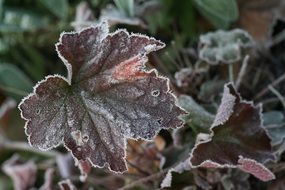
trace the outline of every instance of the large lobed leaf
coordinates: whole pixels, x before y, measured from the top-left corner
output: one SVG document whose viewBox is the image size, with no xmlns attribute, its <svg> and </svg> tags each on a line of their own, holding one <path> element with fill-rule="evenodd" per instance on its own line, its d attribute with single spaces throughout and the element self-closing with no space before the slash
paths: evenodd
<svg viewBox="0 0 285 190">
<path fill-rule="evenodd" d="M 57 146 L 63 142 L 67 149 L 71 151 L 76 160 L 83 161 L 88 160 L 93 166 L 102 167 L 107 166 L 111 171 L 122 172 L 126 170 L 125 155 L 126 138 L 135 138 L 152 139 L 161 128 L 180 127 L 184 123 L 177 117 L 185 112 L 175 104 L 176 99 L 169 91 L 168 81 L 164 78 L 158 77 L 156 71 L 144 71 L 144 64 L 147 60 L 146 54 L 164 47 L 162 42 L 142 35 L 130 34 L 124 30 L 119 30 L 113 33 L 109 33 L 107 24 L 103 22 L 95 27 L 87 28 L 78 33 L 62 33 L 59 42 L 56 46 L 59 56 L 65 64 L 68 70 L 68 77 L 66 78 L 56 75 L 48 76 L 34 88 L 34 92 L 23 100 L 19 107 L 26 122 L 26 132 L 31 145 L 40 149 L 47 150 Z"/>
<path fill-rule="evenodd" d="M 261 106 L 254 106 L 252 103 L 243 101 L 234 88 L 232 84 L 227 84 L 224 89 L 223 98 L 214 122 L 211 128 L 212 132 L 209 137 L 201 142 L 198 142 L 192 152 L 190 159 L 191 165 L 194 167 L 236 167 L 242 169 L 242 170 L 252 174 L 263 181 L 267 181 L 274 178 L 274 174 L 272 173 L 261 164 L 269 160 L 274 159 L 271 148 L 270 141 L 271 141 L 263 127 L 261 115 Z"/>
</svg>

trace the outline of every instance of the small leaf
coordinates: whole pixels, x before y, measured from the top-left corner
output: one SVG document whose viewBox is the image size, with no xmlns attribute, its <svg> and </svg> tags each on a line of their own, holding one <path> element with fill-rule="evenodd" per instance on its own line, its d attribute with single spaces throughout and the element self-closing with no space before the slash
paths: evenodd
<svg viewBox="0 0 285 190">
<path fill-rule="evenodd" d="M 2 168 L 4 172 L 12 178 L 15 190 L 19 190 L 28 189 L 28 188 L 33 186 L 35 182 L 36 178 L 37 167 L 33 161 L 31 161 L 24 163 L 19 159 L 19 156 L 15 155 L 5 162 L 3 164 Z"/>
<path fill-rule="evenodd" d="M 285 118 L 283 113 L 281 112 L 275 111 L 271 111 L 264 114 L 263 113 L 264 125 L 268 131 L 270 138 L 271 136 L 272 141 L 272 145 L 277 145 L 281 143 L 285 138 Z"/>
<path fill-rule="evenodd" d="M 242 56 L 242 50 L 253 46 L 253 42 L 252 38 L 246 31 L 239 29 L 233 29 L 235 30 L 227 31 L 219 30 L 215 32 L 210 32 L 204 35 L 200 35 L 200 44 L 201 48 L 199 52 L 199 58 L 211 64 L 215 65 L 221 63 L 228 64 L 233 63 L 240 60 Z"/>
<path fill-rule="evenodd" d="M 244 158 L 240 157 L 238 161 L 238 168 L 253 175 L 263 181 L 268 181 L 274 179 L 275 179 L 275 175 L 268 169 L 262 164 L 257 162 L 256 161 L 252 159 Z"/>
<path fill-rule="evenodd" d="M 96 26 L 88 28 L 78 33 L 63 33 L 58 44 L 56 45 L 58 53 L 68 69 L 67 79 L 57 75 L 47 77 L 36 86 L 33 93 L 24 99 L 19 106 L 22 116 L 26 121 L 26 132 L 31 145 L 40 149 L 47 150 L 57 146 L 63 142 L 67 149 L 70 150 L 75 159 L 89 161 L 93 166 L 102 167 L 107 166 L 111 171 L 122 172 L 126 171 L 125 154 L 126 138 L 134 138 L 151 139 L 163 128 L 173 128 L 180 127 L 184 123 L 177 117 L 185 112 L 175 104 L 176 99 L 169 90 L 168 80 L 158 76 L 155 70 L 147 71 L 144 68 L 148 53 L 158 50 L 164 47 L 163 43 L 153 38 L 149 38 L 143 35 L 131 34 L 124 30 L 119 30 L 113 33 L 109 33 L 107 23 L 102 23 Z"/>
<path fill-rule="evenodd" d="M 68 1 L 66 0 L 40 0 L 41 3 L 50 11 L 56 16 L 62 19 L 66 18 L 66 17 L 68 13 Z"/>
<path fill-rule="evenodd" d="M 172 174 L 173 172 L 180 173 L 180 174 L 191 169 L 191 167 L 189 159 L 189 153 L 194 146 L 195 142 L 194 134 L 190 128 L 185 127 L 183 128 L 175 129 L 172 135 L 174 143 L 174 146 L 168 149 L 164 153 L 164 154 L 166 161 L 164 165 L 164 167 L 166 167 L 170 168 L 167 173 L 165 177 L 162 181 L 160 186 L 163 188 L 170 187 L 172 182 Z"/>
<path fill-rule="evenodd" d="M 236 0 L 214 0 L 216 1 L 210 0 L 194 0 L 195 4 L 198 9 L 215 27 L 224 29 L 228 28 L 231 22 L 235 21 L 238 17 L 239 16 L 237 2 L 236 4 Z"/>
<path fill-rule="evenodd" d="M 263 181 L 267 181 L 273 179 L 274 175 L 266 168 L 261 164 L 267 161 L 275 158 L 271 151 L 270 139 L 263 127 L 261 115 L 261 107 L 252 105 L 252 103 L 241 100 L 241 98 L 234 88 L 232 84 L 227 84 L 224 88 L 224 92 L 221 104 L 211 129 L 212 132 L 209 139 L 197 143 L 191 154 L 190 160 L 192 167 L 227 167 L 240 168 L 252 174 Z"/>
<path fill-rule="evenodd" d="M 15 66 L 11 64 L 0 64 L 0 90 L 4 92 L 7 96 L 14 98 L 14 99 L 19 101 L 24 96 L 28 94 L 28 92 L 32 90 L 33 85 L 30 79 L 19 69 Z"/>
<path fill-rule="evenodd" d="M 190 120 L 190 125 L 194 124 L 194 125 L 198 126 L 207 131 L 208 131 L 209 128 L 214 119 L 214 115 L 211 114 L 207 111 L 195 101 L 192 97 L 185 95 L 180 95 L 178 99 L 179 105 L 186 110 L 189 114 L 184 116 L 183 119 L 186 121 L 184 122 L 189 122 Z"/>
</svg>

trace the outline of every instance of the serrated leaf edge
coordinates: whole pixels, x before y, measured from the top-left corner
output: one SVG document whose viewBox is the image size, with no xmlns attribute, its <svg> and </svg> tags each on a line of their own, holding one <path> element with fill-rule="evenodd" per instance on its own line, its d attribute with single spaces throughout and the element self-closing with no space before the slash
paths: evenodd
<svg viewBox="0 0 285 190">
<path fill-rule="evenodd" d="M 51 75 L 46 76 L 43 80 L 39 81 L 33 88 L 33 92 L 28 95 L 22 99 L 18 106 L 19 111 L 20 109 L 21 118 L 26 121 L 24 126 L 25 132 L 28 138 L 28 142 L 31 147 L 34 147 L 30 141 L 31 135 L 27 133 L 27 127 L 31 119 L 28 119 L 23 116 L 23 111 L 20 106 L 28 99 L 36 94 L 36 90 L 40 85 L 44 83 L 50 78 L 60 78 L 67 82 L 67 84 L 71 86 L 72 72 L 72 67 L 70 63 L 62 56 L 58 49 L 58 45 L 62 43 L 62 39 L 63 35 L 68 34 L 76 34 L 80 35 L 80 33 L 90 28 L 94 28 L 94 26 L 90 26 L 81 30 L 78 32 L 74 31 L 70 32 L 62 32 L 60 35 L 59 42 L 56 43 L 56 50 L 58 55 L 63 62 L 67 69 L 68 73 L 66 78 L 62 76 L 57 74 Z M 101 39 L 105 39 L 108 35 L 112 36 L 122 31 L 123 31 L 127 34 L 129 38 L 132 36 L 138 36 L 147 38 L 151 40 L 155 40 L 162 44 L 161 46 L 151 47 L 154 49 L 146 49 L 144 53 L 141 57 L 144 61 L 142 62 L 143 66 L 148 61 L 147 54 L 151 52 L 151 51 L 155 51 L 163 48 L 165 44 L 159 40 L 154 39 L 156 38 L 151 37 L 141 34 L 130 33 L 125 29 L 119 29 L 112 33 L 109 33 L 108 24 L 105 20 L 98 25 L 105 27 L 106 36 Z M 146 70 L 143 67 L 143 71 L 149 74 L 154 72 L 155 77 L 159 78 L 165 81 L 167 86 L 167 91 L 175 100 L 175 106 L 176 106 L 186 113 L 187 113 L 178 103 L 178 99 L 170 90 L 170 80 L 162 75 L 159 75 L 157 69 Z M 141 137 L 135 138 L 128 136 L 124 136 L 124 162 L 127 169 L 127 165 L 126 158 L 127 154 L 126 153 L 127 139 L 137 140 L 142 139 L 149 142 L 154 141 L 147 139 Z M 49 148 L 45 149 L 38 147 L 37 148 L 43 151 L 47 151 L 57 147 L 62 144 L 71 154 L 74 160 L 78 163 L 78 159 L 74 156 L 72 152 L 66 145 L 63 138 L 62 138 L 59 143 Z M 107 166 L 110 171 L 121 174 L 125 171 L 120 172 L 111 170 L 110 165 L 106 162 L 103 166 L 99 166 L 95 164 L 88 158 L 87 159 L 93 167 L 104 168 Z M 177 128 L 182 128 L 185 123 L 182 119 L 181 126 L 174 126 Z M 154 136 L 155 138 L 159 132 L 158 130 Z M 167 128 L 161 127 L 165 130 Z"/>
</svg>

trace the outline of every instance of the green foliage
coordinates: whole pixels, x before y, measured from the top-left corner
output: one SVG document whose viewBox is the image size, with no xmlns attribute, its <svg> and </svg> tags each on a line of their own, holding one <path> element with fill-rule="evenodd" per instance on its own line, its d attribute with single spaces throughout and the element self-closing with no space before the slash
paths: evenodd
<svg viewBox="0 0 285 190">
<path fill-rule="evenodd" d="M 7 95 L 19 101 L 22 97 L 28 94 L 31 90 L 33 85 L 29 78 L 20 70 L 18 68 L 11 64 L 0 64 L 0 90 L 4 92 Z"/>
<path fill-rule="evenodd" d="M 198 132 L 208 132 L 209 129 L 211 125 L 214 120 L 214 115 L 211 114 L 207 111 L 200 105 L 191 97 L 186 95 L 180 95 L 178 99 L 179 103 L 189 114 L 183 117 L 184 121 L 194 128 L 194 130 L 198 130 L 195 128 L 199 128 L 199 131 L 195 131 Z"/>
<path fill-rule="evenodd" d="M 33 31 L 46 27 L 48 24 L 48 18 L 31 11 L 19 8 L 5 8 L 3 15 L 3 19 L 1 20 L 0 27 L 0 32 L 16 32 Z"/>
<path fill-rule="evenodd" d="M 239 16 L 237 2 L 236 4 L 236 0 L 194 0 L 195 4 L 197 8 L 201 13 L 203 15 L 212 23 L 215 27 L 225 29 L 229 27 L 231 22 L 237 20 L 238 16 Z"/>
<path fill-rule="evenodd" d="M 114 0 L 114 2 L 119 10 L 127 16 L 132 17 L 135 15 L 134 10 L 134 0 Z"/>
<path fill-rule="evenodd" d="M 66 18 L 68 13 L 68 9 L 69 5 L 68 4 L 68 0 L 40 0 L 41 3 L 51 12 L 56 16 L 62 19 L 64 19 Z"/>
<path fill-rule="evenodd" d="M 272 144 L 275 145 L 277 145 L 284 141 L 285 127 L 285 118 L 283 113 L 279 111 L 269 111 L 271 112 L 266 112 L 263 117 L 264 123 L 264 125 L 267 129 L 272 140 Z"/>
<path fill-rule="evenodd" d="M 201 47 L 199 54 L 200 59 L 204 60 L 210 64 L 228 63 L 229 64 L 238 61 L 242 58 L 242 50 L 253 46 L 253 42 L 252 38 L 246 31 L 239 29 L 233 29 L 235 30 L 227 31 L 219 30 L 214 32 L 210 32 L 206 34 L 200 36 L 200 43 Z"/>
</svg>

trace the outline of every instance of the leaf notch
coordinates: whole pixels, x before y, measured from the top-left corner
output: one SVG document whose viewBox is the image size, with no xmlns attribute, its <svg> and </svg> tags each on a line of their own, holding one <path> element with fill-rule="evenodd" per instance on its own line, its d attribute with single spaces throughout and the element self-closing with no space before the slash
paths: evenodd
<svg viewBox="0 0 285 190">
<path fill-rule="evenodd" d="M 151 140 L 162 128 L 168 129 L 182 126 L 184 122 L 177 117 L 186 112 L 176 104 L 176 97 L 170 92 L 168 79 L 158 76 L 155 69 L 148 71 L 143 67 L 147 60 L 147 54 L 165 47 L 163 43 L 153 38 L 138 34 L 130 34 L 125 30 L 118 30 L 109 34 L 107 22 L 103 22 L 97 26 L 86 28 L 79 32 L 62 33 L 56 47 L 59 56 L 67 67 L 68 73 L 67 78 L 57 75 L 48 76 L 34 87 L 34 92 L 22 100 L 19 106 L 22 116 L 26 121 L 25 130 L 31 145 L 43 150 L 47 150 L 58 146 L 63 142 L 65 146 L 72 154 L 76 161 L 88 161 L 95 167 L 106 167 L 115 172 L 123 172 L 127 169 L 125 160 L 126 138 Z"/>
</svg>

